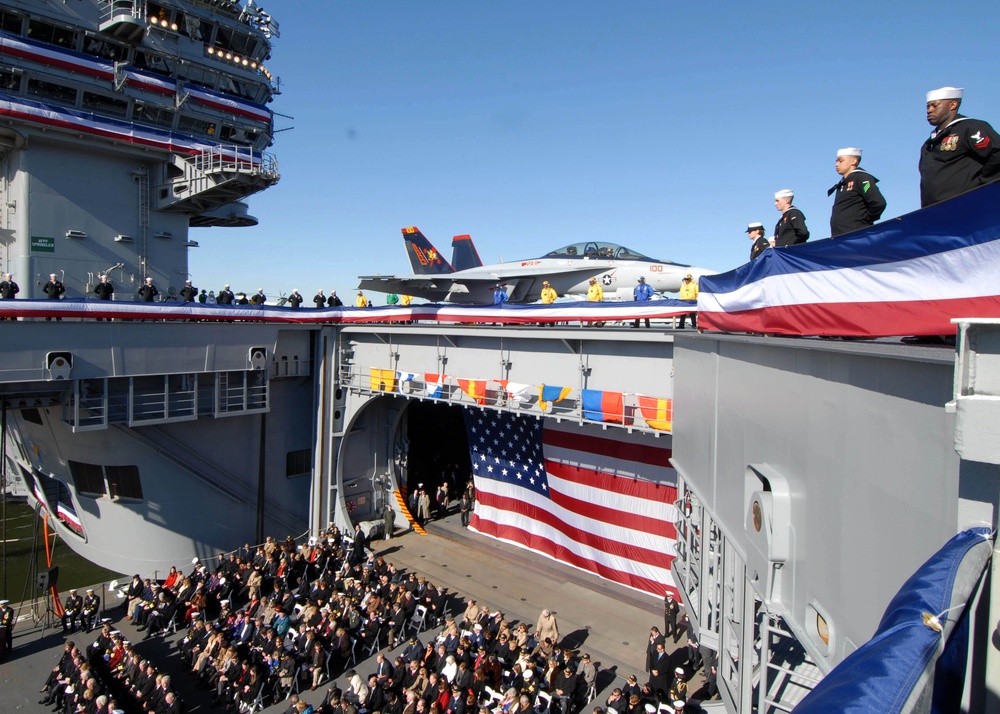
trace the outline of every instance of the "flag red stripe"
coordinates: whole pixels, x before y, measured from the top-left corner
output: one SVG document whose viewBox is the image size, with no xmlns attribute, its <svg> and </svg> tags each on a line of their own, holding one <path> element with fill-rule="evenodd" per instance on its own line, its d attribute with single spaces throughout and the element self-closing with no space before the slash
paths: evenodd
<svg viewBox="0 0 1000 714">
<path fill-rule="evenodd" d="M 677 497 L 676 485 L 671 483 L 642 481 L 627 477 L 610 474 L 546 459 L 545 464 L 546 472 L 557 477 L 593 488 L 619 493 L 646 500 L 650 500 L 672 506 Z"/>
<path fill-rule="evenodd" d="M 671 590 L 679 602 L 679 594 L 674 587 L 639 576 L 621 571 L 582 557 L 561 545 L 541 536 L 535 535 L 514 526 L 502 525 L 482 519 L 474 515 L 470 525 L 472 529 L 482 534 L 518 543 L 531 550 L 543 553 L 559 561 L 596 574 L 604 578 L 653 595 L 662 596 L 666 590 Z"/>
<path fill-rule="evenodd" d="M 676 528 L 672 523 L 656 518 L 621 511 L 594 503 L 581 500 L 559 492 L 550 485 L 549 492 L 550 500 L 569 511 L 573 512 L 594 520 L 659 536 L 676 540 Z"/>
<path fill-rule="evenodd" d="M 582 531 L 566 523 L 550 512 L 518 499 L 490 493 L 480 489 L 477 493 L 477 501 L 486 506 L 509 512 L 520 514 L 560 532 L 580 544 L 632 561 L 670 570 L 673 556 L 660 552 Z"/>
<path fill-rule="evenodd" d="M 955 317 L 973 315 L 977 317 L 1000 317 L 1000 296 L 984 296 L 980 297 L 928 300 L 787 305 L 732 312 L 703 311 L 699 313 L 699 326 L 710 330 L 770 333 L 797 335 L 864 336 L 871 337 L 905 335 L 940 335 L 955 334 L 956 326 L 949 321 Z"/>
<path fill-rule="evenodd" d="M 549 446 L 580 451 L 629 462 L 637 462 L 662 467 L 670 468 L 669 459 L 673 453 L 670 448 L 623 442 L 586 433 L 575 434 L 546 427 L 543 434 L 544 446 Z"/>
</svg>

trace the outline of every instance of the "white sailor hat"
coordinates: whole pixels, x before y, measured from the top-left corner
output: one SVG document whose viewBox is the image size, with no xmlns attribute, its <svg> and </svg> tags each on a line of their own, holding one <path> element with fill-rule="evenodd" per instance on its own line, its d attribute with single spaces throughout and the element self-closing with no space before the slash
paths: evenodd
<svg viewBox="0 0 1000 714">
<path fill-rule="evenodd" d="M 0 606 L 3 606 L 9 604 L 9 600 L 3 599 L 5 600 L 0 600 Z"/>
<path fill-rule="evenodd" d="M 764 230 L 763 224 L 759 222 L 753 222 L 748 224 L 746 231 L 748 233 L 758 230 Z M 667 591 L 666 594 L 671 597 L 674 595 L 669 591 Z"/>
<path fill-rule="evenodd" d="M 91 588 L 89 588 L 85 591 L 88 593 L 94 593 L 94 590 Z"/>
<path fill-rule="evenodd" d="M 862 149 L 853 147 L 844 148 L 838 149 L 837 153 L 837 157 L 846 156 L 852 156 L 860 158 L 862 155 Z"/>
<path fill-rule="evenodd" d="M 645 711 L 650 713 L 651 714 L 652 714 L 657 711 L 657 706 L 651 703 L 647 703 L 645 706 Z"/>
<path fill-rule="evenodd" d="M 963 97 L 964 89 L 949 86 L 929 91 L 926 95 L 926 102 L 942 100 L 961 100 Z"/>
<path fill-rule="evenodd" d="M 791 198 L 794 196 L 794 192 L 789 189 L 778 190 L 774 195 L 774 199 L 787 198 Z"/>
<path fill-rule="evenodd" d="M 226 599 L 224 599 L 220 601 L 220 605 L 224 607 L 228 607 L 230 603 L 230 600 Z"/>
<path fill-rule="evenodd" d="M 681 667 L 676 667 L 675 670 L 675 674 L 679 674 L 683 675 L 686 671 Z"/>
<path fill-rule="evenodd" d="M 672 707 L 673 707 L 675 711 L 682 711 L 685 707 L 685 701 L 681 700 L 677 700 L 672 703 Z"/>
</svg>

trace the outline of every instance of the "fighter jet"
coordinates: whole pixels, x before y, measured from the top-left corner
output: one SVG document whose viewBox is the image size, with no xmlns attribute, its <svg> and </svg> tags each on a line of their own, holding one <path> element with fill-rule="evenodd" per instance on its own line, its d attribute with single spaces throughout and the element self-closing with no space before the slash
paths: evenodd
<svg viewBox="0 0 1000 714">
<path fill-rule="evenodd" d="M 359 289 L 378 292 L 406 294 L 436 302 L 475 304 L 491 303 L 493 290 L 499 285 L 507 286 L 510 302 L 526 303 L 538 300 L 544 281 L 548 281 L 560 296 L 586 297 L 590 278 L 594 278 L 603 286 L 605 300 L 632 300 L 634 287 L 641 275 L 655 292 L 677 292 L 685 276 L 689 274 L 696 279 L 716 272 L 678 263 L 654 259 L 615 243 L 590 240 L 565 246 L 537 258 L 483 266 L 469 235 L 457 236 L 453 239 L 453 261 L 464 267 L 459 270 L 443 258 L 441 254 L 415 226 L 402 229 L 405 248 L 414 274 L 409 276 L 381 275 L 359 276 Z"/>
</svg>

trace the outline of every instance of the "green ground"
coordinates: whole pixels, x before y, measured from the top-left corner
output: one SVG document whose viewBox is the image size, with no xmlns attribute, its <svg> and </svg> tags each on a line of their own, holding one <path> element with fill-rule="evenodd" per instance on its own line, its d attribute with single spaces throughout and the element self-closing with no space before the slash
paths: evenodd
<svg viewBox="0 0 1000 714">
<path fill-rule="evenodd" d="M 28 580 L 32 555 L 32 548 L 36 518 L 32 509 L 25 502 L 8 500 L 6 506 L 6 535 L 0 538 L 6 538 L 3 566 L 4 571 L 0 573 L 0 599 L 8 599 L 15 603 L 32 597 L 32 585 Z M 58 589 L 61 594 L 72 588 L 79 588 L 118 578 L 119 574 L 99 567 L 76 554 L 57 536 L 53 552 L 53 564 L 59 566 Z M 36 555 L 37 570 L 44 570 L 46 566 L 45 550 L 39 521 L 38 551 Z"/>
</svg>

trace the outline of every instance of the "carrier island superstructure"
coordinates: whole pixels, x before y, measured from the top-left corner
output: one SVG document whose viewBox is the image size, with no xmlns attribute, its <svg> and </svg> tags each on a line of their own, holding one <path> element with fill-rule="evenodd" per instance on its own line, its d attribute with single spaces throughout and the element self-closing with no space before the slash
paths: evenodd
<svg viewBox="0 0 1000 714">
<path fill-rule="evenodd" d="M 267 66 L 278 25 L 261 7 L 222 0 L 163 1 L 131 0 L 89 0 L 74 2 L 5 0 L 0 5 L 0 226 L 3 271 L 13 273 L 23 289 L 21 297 L 38 297 L 51 272 L 65 283 L 67 297 L 86 296 L 102 272 L 109 275 L 121 297 L 131 299 L 146 276 L 166 291 L 184 286 L 191 227 L 256 225 L 242 199 L 277 182 L 277 160 L 266 151 L 273 140 L 273 115 L 268 106 L 278 86 Z"/>
<path fill-rule="evenodd" d="M 973 322 L 959 334 L 959 360 L 952 350 L 894 345 L 569 326 L 362 325 L 64 320 L 4 323 L 0 386 L 5 474 L 21 481 L 67 543 L 94 561 L 123 572 L 150 574 L 272 535 L 297 535 L 378 518 L 385 505 L 404 512 L 395 496 L 432 467 L 434 446 L 466 444 L 461 415 L 474 410 L 509 410 L 596 438 L 612 429 L 637 446 L 669 446 L 677 496 L 673 578 L 700 641 L 719 652 L 720 707 L 730 712 L 786 711 L 872 634 L 887 603 L 905 579 L 953 534 L 974 524 L 997 524 L 1000 403 L 1000 326 Z M 52 271 L 66 284 L 69 297 L 83 297 L 103 272 L 126 300 L 146 275 L 165 288 L 184 284 L 190 227 L 254 224 L 241 199 L 277 182 L 269 101 L 278 86 L 266 67 L 277 24 L 260 6 L 217 0 L 0 1 L 0 233 L 4 271 L 16 274 L 24 297 L 36 297 Z M 1000 616 L 997 588 L 987 587 L 973 605 L 973 643 L 964 704 L 969 711 L 996 711 L 1000 670 L 994 627 Z M 656 430 L 628 402 L 618 423 L 595 423 L 581 406 L 583 388 L 672 399 L 672 429 Z M 501 384 L 565 385 L 559 402 L 508 398 Z M 431 380 L 446 373 L 494 383 L 473 397 L 453 381 Z"/>
</svg>

